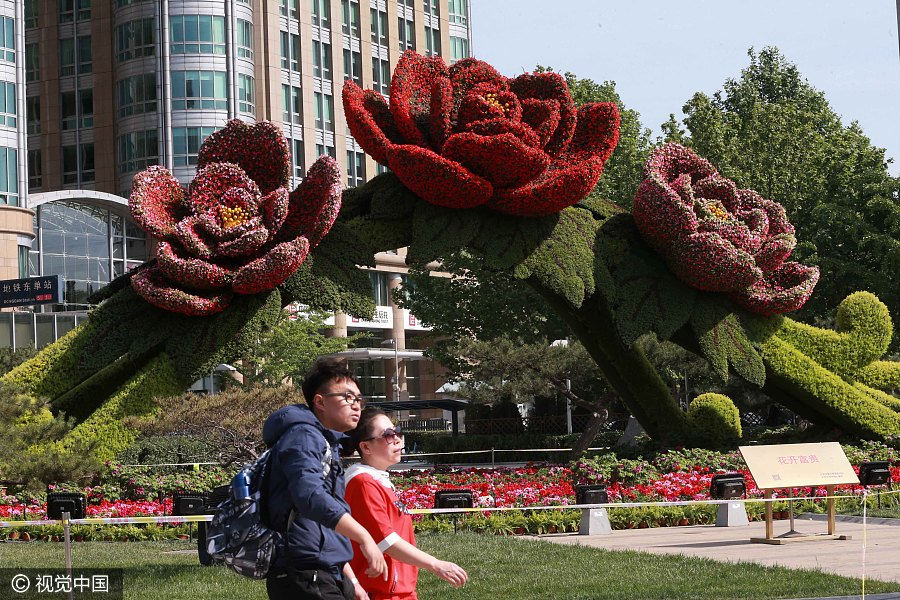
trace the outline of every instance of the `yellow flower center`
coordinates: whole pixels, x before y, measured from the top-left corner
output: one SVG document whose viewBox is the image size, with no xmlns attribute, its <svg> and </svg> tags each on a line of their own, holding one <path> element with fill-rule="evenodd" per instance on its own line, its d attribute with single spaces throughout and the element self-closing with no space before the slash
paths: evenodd
<svg viewBox="0 0 900 600">
<path fill-rule="evenodd" d="M 501 101 L 497 93 L 489 92 L 483 97 L 489 105 L 493 106 L 502 110 L 506 114 L 510 111 L 511 107 L 510 103 L 508 101 L 504 102 Z"/>
<path fill-rule="evenodd" d="M 223 228 L 227 229 L 238 226 L 246 222 L 249 216 L 243 208 L 239 206 L 219 206 L 219 215 Z"/>
<path fill-rule="evenodd" d="M 707 210 L 715 217 L 719 219 L 725 220 L 731 217 L 729 213 L 720 202 L 711 202 L 706 205 Z"/>
</svg>

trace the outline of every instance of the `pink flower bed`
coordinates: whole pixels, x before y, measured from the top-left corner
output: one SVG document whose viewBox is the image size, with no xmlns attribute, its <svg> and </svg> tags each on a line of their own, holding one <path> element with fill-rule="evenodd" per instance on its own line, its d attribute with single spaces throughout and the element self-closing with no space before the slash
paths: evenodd
<svg viewBox="0 0 900 600">
<path fill-rule="evenodd" d="M 464 488 L 474 492 L 477 507 L 487 508 L 496 507 L 565 506 L 575 504 L 574 480 L 576 475 L 571 468 L 564 466 L 541 467 L 529 466 L 521 468 L 464 469 L 448 473 L 437 473 L 432 470 L 397 472 L 393 477 L 404 503 L 411 509 L 433 509 L 435 493 L 440 490 Z M 609 483 L 607 488 L 611 502 L 619 502 L 707 500 L 711 477 L 722 470 L 696 466 L 662 474 L 646 483 L 634 484 Z M 91 488 L 85 488 L 89 499 L 87 517 L 118 517 L 171 515 L 172 498 L 164 498 L 161 502 L 153 500 L 119 500 L 112 502 L 91 493 Z M 0 520 L 18 520 L 23 518 L 23 512 L 30 519 L 46 518 L 46 504 L 22 505 L 14 496 L 0 496 Z M 826 495 L 825 487 L 794 489 L 795 497 L 822 497 Z M 757 498 L 764 494 L 756 487 L 750 472 L 744 471 L 748 488 L 748 497 Z M 862 486 L 837 486 L 838 495 L 862 495 Z M 891 466 L 892 482 L 900 484 L 900 466 Z M 779 490 L 775 497 L 787 498 L 787 490 Z"/>
</svg>

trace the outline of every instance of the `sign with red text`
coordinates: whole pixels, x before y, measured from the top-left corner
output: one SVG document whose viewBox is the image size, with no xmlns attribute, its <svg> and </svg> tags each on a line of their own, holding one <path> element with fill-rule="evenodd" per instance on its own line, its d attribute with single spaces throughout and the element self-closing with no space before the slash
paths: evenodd
<svg viewBox="0 0 900 600">
<path fill-rule="evenodd" d="M 835 442 L 748 446 L 740 446 L 739 449 L 759 489 L 767 489 L 846 484 L 859 484 L 858 478 L 839 443 Z"/>
</svg>

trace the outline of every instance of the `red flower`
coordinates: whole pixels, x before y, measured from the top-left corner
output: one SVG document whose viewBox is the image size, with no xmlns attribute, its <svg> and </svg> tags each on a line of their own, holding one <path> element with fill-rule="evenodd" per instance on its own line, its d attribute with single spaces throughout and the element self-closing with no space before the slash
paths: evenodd
<svg viewBox="0 0 900 600">
<path fill-rule="evenodd" d="M 632 216 L 647 243 L 664 256 L 673 272 L 684 282 L 699 289 L 725 293 L 749 311 L 770 316 L 799 309 L 810 296 L 819 276 L 818 268 L 787 261 L 796 243 L 794 229 L 781 205 L 747 189 L 738 189 L 734 182 L 721 176 L 711 164 L 686 147 L 671 142 L 653 152 L 645 168 L 645 177 L 636 194 Z"/>
<path fill-rule="evenodd" d="M 389 103 L 376 91 L 362 89 L 350 80 L 344 84 L 343 99 L 348 126 L 357 142 L 380 163 L 387 165 L 408 188 L 432 204 L 453 208 L 470 208 L 483 205 L 503 213 L 525 216 L 540 216 L 555 213 L 579 201 L 593 188 L 618 141 L 619 115 L 615 103 L 592 103 L 576 109 L 564 79 L 557 73 L 524 74 L 514 79 L 505 78 L 485 62 L 465 58 L 448 68 L 440 57 L 427 58 L 408 50 L 402 55 L 393 74 Z"/>
<path fill-rule="evenodd" d="M 130 206 L 135 222 L 158 240 L 155 265 L 132 276 L 132 287 L 149 302 L 161 308 L 189 315 L 207 315 L 222 311 L 230 302 L 234 293 L 251 294 L 269 290 L 284 282 L 304 260 L 307 254 L 329 230 L 340 208 L 340 171 L 333 159 L 322 156 L 312 167 L 301 185 L 292 194 L 287 191 L 290 169 L 289 146 L 276 125 L 264 121 L 252 127 L 238 120 L 231 120 L 226 128 L 211 135 L 200 149 L 197 174 L 186 192 L 165 167 L 153 166 L 135 176 Z"/>
</svg>

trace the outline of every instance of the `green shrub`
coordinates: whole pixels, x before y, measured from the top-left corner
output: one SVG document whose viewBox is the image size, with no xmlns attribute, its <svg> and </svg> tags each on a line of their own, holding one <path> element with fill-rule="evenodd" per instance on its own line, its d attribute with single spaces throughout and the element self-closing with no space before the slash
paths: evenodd
<svg viewBox="0 0 900 600">
<path fill-rule="evenodd" d="M 730 398 L 721 394 L 707 393 L 699 396 L 692 401 L 688 410 L 688 416 L 701 441 L 719 447 L 735 443 L 742 435 L 740 413 Z"/>
</svg>

